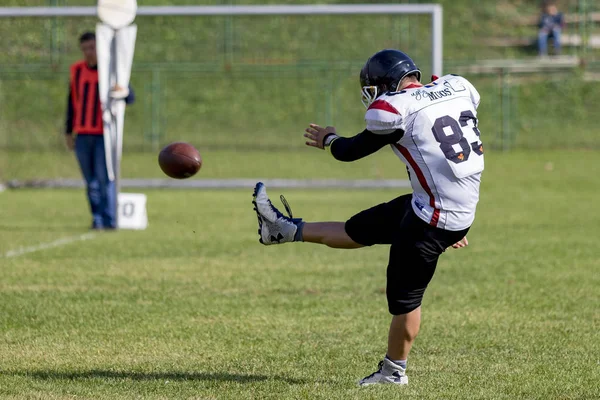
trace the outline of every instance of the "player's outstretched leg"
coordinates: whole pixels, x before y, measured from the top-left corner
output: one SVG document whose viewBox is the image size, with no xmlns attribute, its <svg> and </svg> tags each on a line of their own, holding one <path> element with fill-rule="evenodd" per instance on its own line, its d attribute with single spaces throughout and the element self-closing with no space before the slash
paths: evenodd
<svg viewBox="0 0 600 400">
<path fill-rule="evenodd" d="M 258 218 L 260 242 L 265 245 L 278 244 L 295 241 L 301 241 L 302 227 L 304 223 L 301 218 L 292 219 L 291 210 L 282 195 L 281 199 L 290 217 L 284 215 L 273 205 L 268 197 L 265 186 L 262 182 L 258 182 L 255 187 L 253 197 L 253 204 Z"/>
<path fill-rule="evenodd" d="M 301 241 L 310 243 L 321 244 L 334 248 L 341 249 L 355 249 L 364 246 L 356 242 L 347 234 L 344 222 L 320 222 L 306 223 L 301 219 L 292 218 L 291 210 L 286 200 L 281 195 L 281 199 L 289 215 L 289 217 L 283 215 L 271 202 L 267 195 L 265 185 L 259 181 L 255 187 L 253 196 L 253 205 L 258 218 L 260 242 L 266 245 L 284 243 L 294 241 L 296 242 Z"/>
</svg>

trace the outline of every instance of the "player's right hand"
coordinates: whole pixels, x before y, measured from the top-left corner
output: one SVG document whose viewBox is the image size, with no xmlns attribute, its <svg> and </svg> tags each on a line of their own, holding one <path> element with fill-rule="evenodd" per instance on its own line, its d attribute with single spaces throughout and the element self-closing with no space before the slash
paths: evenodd
<svg viewBox="0 0 600 400">
<path fill-rule="evenodd" d="M 65 135 L 65 142 L 66 146 L 70 151 L 74 150 L 75 144 L 75 139 L 73 135 L 69 134 Z"/>
<path fill-rule="evenodd" d="M 307 146 L 315 147 L 320 149 L 324 149 L 324 141 L 325 137 L 331 133 L 336 134 L 336 127 L 328 126 L 324 128 L 316 124 L 311 123 L 308 128 L 305 129 L 304 137 L 310 140 L 306 141 Z"/>
</svg>

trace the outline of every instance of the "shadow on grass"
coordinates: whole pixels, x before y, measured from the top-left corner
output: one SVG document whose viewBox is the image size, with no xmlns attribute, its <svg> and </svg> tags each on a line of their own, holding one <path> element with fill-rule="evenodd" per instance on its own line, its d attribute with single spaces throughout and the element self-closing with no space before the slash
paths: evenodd
<svg viewBox="0 0 600 400">
<path fill-rule="evenodd" d="M 271 376 L 262 375 L 240 374 L 221 372 L 207 373 L 209 372 L 138 372 L 126 371 L 94 370 L 75 372 L 64 372 L 41 370 L 37 371 L 6 372 L 6 374 L 44 380 L 75 380 L 98 379 L 118 379 L 140 381 L 165 380 L 174 381 L 207 381 L 226 382 L 249 383 L 271 380 L 283 381 L 289 384 L 304 384 L 304 380 L 285 377 L 275 375 Z"/>
</svg>

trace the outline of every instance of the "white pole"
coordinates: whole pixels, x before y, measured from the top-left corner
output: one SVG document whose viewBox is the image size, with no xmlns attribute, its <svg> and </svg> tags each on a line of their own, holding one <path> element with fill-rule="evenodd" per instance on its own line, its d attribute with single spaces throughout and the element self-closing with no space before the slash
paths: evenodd
<svg viewBox="0 0 600 400">
<path fill-rule="evenodd" d="M 143 6 L 138 8 L 137 15 L 143 16 L 208 15 L 226 16 L 241 15 L 345 15 L 360 14 L 364 15 L 385 14 L 432 14 L 432 73 L 439 76 L 443 75 L 443 35 L 442 6 L 438 4 L 364 4 L 360 5 L 344 4 L 337 5 L 289 5 L 219 6 Z M 34 17 L 65 16 L 97 16 L 97 7 L 0 7 L 0 17 Z"/>
<path fill-rule="evenodd" d="M 119 204 L 118 200 L 120 191 L 120 166 L 121 158 L 119 152 L 119 141 L 123 139 L 119 134 L 119 120 L 115 114 L 116 108 L 115 100 L 111 99 L 109 102 L 109 106 L 111 109 L 112 120 L 113 138 L 114 140 L 111 147 L 113 157 L 112 159 L 114 175 L 114 190 L 115 196 L 114 200 L 115 222 L 115 226 L 119 228 Z M 109 80 L 114 80 L 114 82 L 110 81 L 110 88 L 115 86 L 118 78 L 117 73 L 117 61 L 116 36 L 119 30 L 115 30 L 115 35 L 113 36 L 110 48 L 111 60 L 110 58 L 109 76 Z"/>
<path fill-rule="evenodd" d="M 433 62 L 432 69 L 433 74 L 437 76 L 442 76 L 443 74 L 443 11 L 441 6 L 437 5 L 433 10 L 432 19 L 432 58 Z"/>
</svg>

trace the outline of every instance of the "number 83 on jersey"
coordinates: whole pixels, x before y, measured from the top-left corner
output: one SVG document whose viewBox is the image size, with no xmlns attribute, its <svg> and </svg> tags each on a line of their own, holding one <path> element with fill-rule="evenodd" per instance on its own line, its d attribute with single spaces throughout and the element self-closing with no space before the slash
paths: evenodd
<svg viewBox="0 0 600 400">
<path fill-rule="evenodd" d="M 460 113 L 459 119 L 456 119 L 449 115 L 443 116 L 436 119 L 431 129 L 434 136 L 446 158 L 450 167 L 457 178 L 463 178 L 482 171 L 484 169 L 483 152 L 483 145 L 480 139 L 480 132 L 477 126 L 477 119 L 471 110 L 467 110 Z"/>
</svg>

